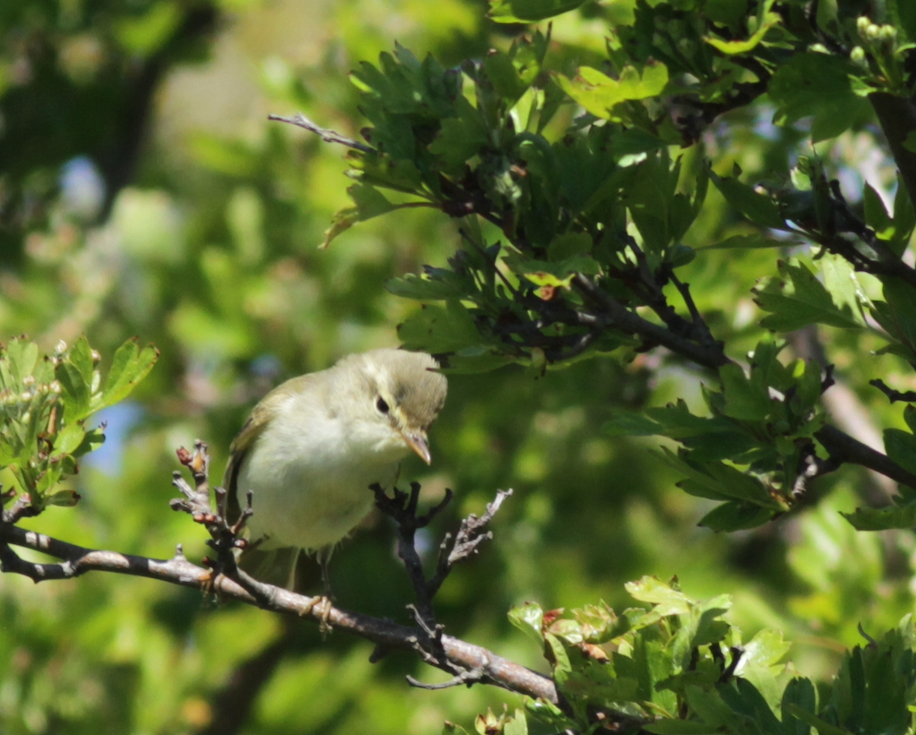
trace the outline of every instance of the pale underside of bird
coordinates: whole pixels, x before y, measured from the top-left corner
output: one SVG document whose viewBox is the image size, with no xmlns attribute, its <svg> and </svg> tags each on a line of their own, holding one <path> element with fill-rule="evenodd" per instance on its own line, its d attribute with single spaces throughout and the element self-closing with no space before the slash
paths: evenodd
<svg viewBox="0 0 916 735">
<path fill-rule="evenodd" d="M 331 368 L 288 380 L 269 393 L 256 407 L 232 446 L 225 482 L 235 516 L 245 504 L 247 491 L 252 491 L 252 514 L 247 524 L 252 550 L 242 554 L 241 567 L 261 580 L 293 588 L 296 563 L 301 551 L 318 552 L 327 585 L 326 566 L 331 550 L 365 518 L 373 507 L 374 497 L 369 487 L 376 483 L 390 489 L 398 475 L 400 462 L 413 450 L 427 462 L 431 460 L 426 433 L 444 403 L 447 390 L 446 378 L 434 370 L 439 366 L 429 354 L 385 349 L 345 357 Z"/>
</svg>

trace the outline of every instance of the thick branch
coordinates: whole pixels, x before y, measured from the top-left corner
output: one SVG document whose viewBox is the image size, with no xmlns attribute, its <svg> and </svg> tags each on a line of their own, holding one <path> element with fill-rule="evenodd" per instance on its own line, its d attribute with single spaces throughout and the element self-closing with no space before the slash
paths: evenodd
<svg viewBox="0 0 916 735">
<path fill-rule="evenodd" d="M 596 303 L 604 312 L 608 322 L 621 331 L 630 334 L 635 334 L 652 343 L 663 346 L 675 353 L 679 354 L 704 367 L 717 369 L 731 362 L 718 345 L 714 347 L 701 346 L 687 338 L 674 334 L 670 329 L 649 321 L 630 311 L 622 304 L 596 286 L 596 284 L 582 274 L 577 274 L 573 280 L 574 287 L 586 298 Z"/>
<path fill-rule="evenodd" d="M 85 548 L 3 523 L 0 527 L 0 559 L 2 571 L 22 574 L 36 581 L 73 578 L 91 571 L 109 572 L 151 578 L 177 585 L 211 591 L 224 600 L 234 600 L 280 613 L 311 618 L 320 623 L 324 618 L 335 628 L 367 639 L 387 650 L 413 650 L 420 630 L 336 608 L 326 611 L 324 605 L 316 605 L 317 598 L 303 596 L 281 588 L 274 588 L 269 600 L 259 601 L 239 584 L 224 575 L 213 575 L 212 571 L 192 564 L 180 552 L 168 561 Z M 555 703 L 559 701 L 556 686 L 550 678 L 501 657 L 486 649 L 443 634 L 440 642 L 450 664 L 456 668 L 481 672 L 481 681 L 521 694 Z M 42 564 L 23 561 L 10 549 L 9 544 L 40 551 L 62 560 L 63 563 Z"/>
<path fill-rule="evenodd" d="M 845 462 L 862 465 L 909 487 L 916 489 L 916 475 L 906 470 L 888 457 L 850 436 L 834 426 L 827 425 L 813 434 L 833 457 L 839 458 Z"/>
</svg>

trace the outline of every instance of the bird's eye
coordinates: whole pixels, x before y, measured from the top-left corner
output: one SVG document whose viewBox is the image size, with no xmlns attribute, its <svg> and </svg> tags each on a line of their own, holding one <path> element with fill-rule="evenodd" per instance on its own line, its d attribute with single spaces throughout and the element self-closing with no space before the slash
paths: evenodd
<svg viewBox="0 0 916 735">
<path fill-rule="evenodd" d="M 388 404 L 383 398 L 379 397 L 377 400 L 376 405 L 379 412 L 383 414 L 387 414 L 390 409 Z"/>
</svg>

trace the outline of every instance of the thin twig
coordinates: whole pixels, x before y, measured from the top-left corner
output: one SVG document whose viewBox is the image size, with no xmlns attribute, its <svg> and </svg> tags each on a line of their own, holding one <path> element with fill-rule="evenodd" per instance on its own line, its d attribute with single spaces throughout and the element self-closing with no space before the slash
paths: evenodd
<svg viewBox="0 0 916 735">
<path fill-rule="evenodd" d="M 916 403 L 916 391 L 899 391 L 888 386 L 881 379 L 869 380 L 869 384 L 885 394 L 891 403 L 898 402 Z"/>
<path fill-rule="evenodd" d="M 341 144 L 354 149 L 367 153 L 374 153 L 375 149 L 365 144 L 343 135 L 332 130 L 322 128 L 311 121 L 299 112 L 294 117 L 287 117 L 271 114 L 267 115 L 269 120 L 283 122 L 303 128 L 320 136 L 325 142 Z"/>
</svg>

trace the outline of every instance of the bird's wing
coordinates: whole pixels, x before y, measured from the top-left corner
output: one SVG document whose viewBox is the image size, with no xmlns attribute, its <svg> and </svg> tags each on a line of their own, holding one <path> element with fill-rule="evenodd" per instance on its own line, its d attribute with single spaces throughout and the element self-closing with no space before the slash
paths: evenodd
<svg viewBox="0 0 916 735">
<path fill-rule="evenodd" d="M 244 499 L 239 497 L 237 484 L 240 470 L 245 458 L 257 439 L 264 430 L 282 402 L 300 390 L 303 383 L 313 380 L 317 374 L 307 374 L 292 379 L 282 384 L 269 393 L 256 405 L 248 419 L 230 446 L 230 458 L 226 468 L 223 484 L 228 494 L 227 516 L 231 524 L 239 518 Z"/>
</svg>

